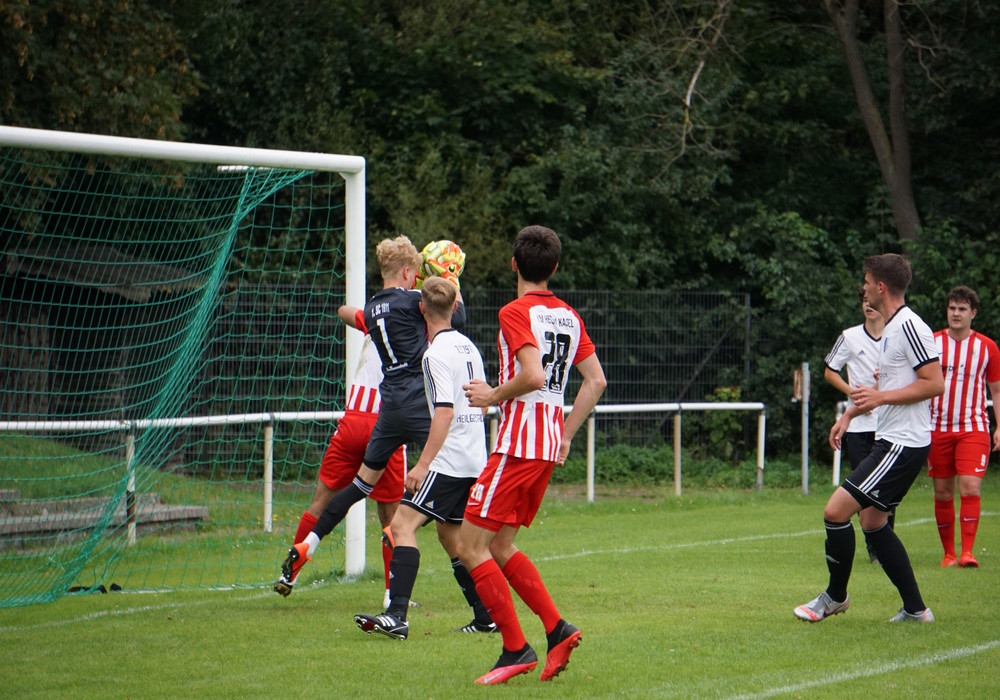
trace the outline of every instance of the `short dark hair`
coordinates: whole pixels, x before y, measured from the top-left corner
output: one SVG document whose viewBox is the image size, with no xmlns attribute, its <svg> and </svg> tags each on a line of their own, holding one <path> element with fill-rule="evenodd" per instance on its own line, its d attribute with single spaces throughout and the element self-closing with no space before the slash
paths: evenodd
<svg viewBox="0 0 1000 700">
<path fill-rule="evenodd" d="M 526 282 L 539 283 L 546 281 L 553 273 L 559 261 L 561 250 L 561 243 L 557 234 L 551 229 L 542 226 L 532 225 L 524 228 L 519 232 L 514 242 L 513 253 L 520 275 Z"/>
<path fill-rule="evenodd" d="M 967 286 L 959 285 L 951 289 L 947 296 L 947 303 L 956 302 L 964 302 L 968 304 L 971 310 L 978 311 L 980 301 L 977 293 Z"/>
<path fill-rule="evenodd" d="M 450 319 L 452 314 L 457 295 L 457 287 L 452 283 L 438 276 L 432 276 L 424 280 L 421 292 L 421 297 L 427 314 L 436 318 L 445 319 Z"/>
<path fill-rule="evenodd" d="M 856 290 L 856 297 L 859 303 L 864 303 L 865 299 L 865 294 L 863 285 Z"/>
<path fill-rule="evenodd" d="M 893 294 L 900 295 L 904 294 L 912 278 L 912 272 L 908 260 L 902 255 L 890 253 L 867 257 L 863 266 L 864 273 L 870 273 L 873 281 L 884 283 Z"/>
</svg>

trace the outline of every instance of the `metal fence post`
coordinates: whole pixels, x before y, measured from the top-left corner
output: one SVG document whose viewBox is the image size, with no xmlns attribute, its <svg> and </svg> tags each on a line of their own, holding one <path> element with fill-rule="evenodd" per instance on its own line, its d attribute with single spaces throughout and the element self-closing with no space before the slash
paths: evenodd
<svg viewBox="0 0 1000 700">
<path fill-rule="evenodd" d="M 802 363 L 802 381 L 801 390 L 802 394 L 801 403 L 801 429 L 802 435 L 801 439 L 802 463 L 802 488 L 803 494 L 809 494 L 809 411 L 810 389 L 810 374 L 809 363 Z"/>
<path fill-rule="evenodd" d="M 679 409 L 673 418 L 674 468 L 675 495 L 680 496 L 682 492 L 681 477 L 681 412 Z"/>
<path fill-rule="evenodd" d="M 763 490 L 764 455 L 765 442 L 766 420 L 766 412 L 762 410 L 759 415 L 758 420 L 757 443 L 757 490 Z"/>
<path fill-rule="evenodd" d="M 587 421 L 587 501 L 593 503 L 595 499 L 595 489 L 594 484 L 595 480 L 596 444 L 596 413 L 591 411 Z"/>
</svg>

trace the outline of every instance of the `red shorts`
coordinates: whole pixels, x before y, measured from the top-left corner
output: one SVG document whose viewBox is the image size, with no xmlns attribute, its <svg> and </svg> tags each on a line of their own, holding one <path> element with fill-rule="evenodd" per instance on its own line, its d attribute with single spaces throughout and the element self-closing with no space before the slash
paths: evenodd
<svg viewBox="0 0 1000 700">
<path fill-rule="evenodd" d="M 323 457 L 319 472 L 319 479 L 331 490 L 337 491 L 351 484 L 361 466 L 370 435 L 377 419 L 378 414 L 356 411 L 348 411 L 338 423 L 337 430 L 331 438 Z M 403 494 L 406 469 L 406 453 L 403 445 L 390 458 L 384 471 L 369 497 L 378 502 L 389 503 L 399 502 Z"/>
<path fill-rule="evenodd" d="M 486 467 L 470 491 L 469 499 L 465 510 L 464 519 L 486 530 L 497 532 L 505 525 L 517 527 L 530 525 L 540 506 L 555 465 L 553 461 L 520 458 L 494 452 L 489 458 Z"/>
<path fill-rule="evenodd" d="M 984 478 L 989 461 L 991 446 L 990 433 L 981 431 L 967 432 L 951 432 L 933 431 L 930 451 L 928 457 L 929 476 L 933 478 L 949 478 L 958 475 L 969 475 Z"/>
</svg>

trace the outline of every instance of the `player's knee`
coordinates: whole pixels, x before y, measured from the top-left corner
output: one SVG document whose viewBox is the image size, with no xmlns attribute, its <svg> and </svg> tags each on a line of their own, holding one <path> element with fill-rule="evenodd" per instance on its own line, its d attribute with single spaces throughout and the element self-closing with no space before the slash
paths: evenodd
<svg viewBox="0 0 1000 700">
<path fill-rule="evenodd" d="M 876 531 L 885 525 L 888 520 L 888 513 L 869 508 L 862 511 L 859 515 L 859 521 L 862 528 L 866 533 Z"/>
</svg>

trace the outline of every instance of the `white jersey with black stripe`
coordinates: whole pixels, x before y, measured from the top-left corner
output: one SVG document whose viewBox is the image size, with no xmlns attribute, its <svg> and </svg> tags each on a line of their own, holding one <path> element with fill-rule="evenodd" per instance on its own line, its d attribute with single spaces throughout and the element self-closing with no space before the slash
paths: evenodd
<svg viewBox="0 0 1000 700">
<path fill-rule="evenodd" d="M 921 318 L 905 305 L 898 309 L 886 323 L 883 333 L 879 363 L 879 375 L 878 390 L 889 391 L 905 387 L 917 380 L 916 370 L 925 365 L 940 361 L 932 330 Z M 930 444 L 930 399 L 906 405 L 884 405 L 876 409 L 877 415 L 876 438 L 909 447 L 923 447 Z"/>
<path fill-rule="evenodd" d="M 446 406 L 454 408 L 454 416 L 446 439 L 430 466 L 431 470 L 454 477 L 479 477 L 487 461 L 485 422 L 482 409 L 470 406 L 462 386 L 474 379 L 486 380 L 482 355 L 471 340 L 456 330 L 450 328 L 436 333 L 424 354 L 422 362 L 425 392 L 432 417 L 438 407 Z"/>
<path fill-rule="evenodd" d="M 847 368 L 847 382 L 852 387 L 861 385 L 868 386 L 875 386 L 881 345 L 880 338 L 873 338 L 868 332 L 863 323 L 844 330 L 825 359 L 826 366 L 838 373 L 845 367 Z M 849 432 L 875 432 L 877 424 L 876 415 L 874 411 L 853 417 L 848 429 Z M 848 404 L 852 405 L 853 401 L 848 397 Z"/>
</svg>

